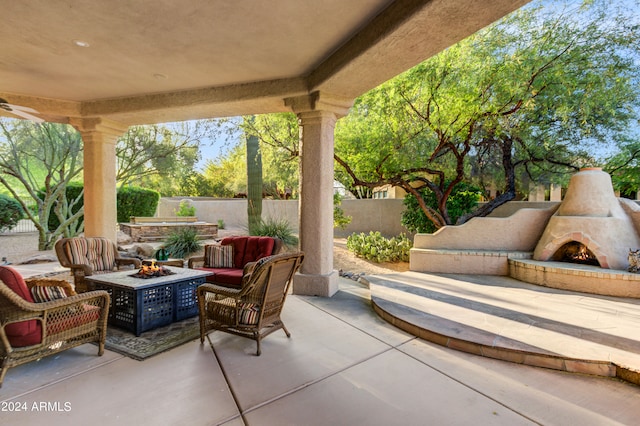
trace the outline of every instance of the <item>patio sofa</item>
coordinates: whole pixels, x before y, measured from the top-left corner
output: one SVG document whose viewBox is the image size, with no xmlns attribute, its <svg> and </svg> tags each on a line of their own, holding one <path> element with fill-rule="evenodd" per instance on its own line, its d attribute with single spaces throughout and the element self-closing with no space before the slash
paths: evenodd
<svg viewBox="0 0 640 426">
<path fill-rule="evenodd" d="M 232 288 L 241 288 L 243 276 L 253 265 L 259 259 L 279 253 L 282 248 L 282 240 L 270 237 L 244 236 L 236 236 L 223 238 L 219 244 L 213 244 L 205 245 L 203 256 L 192 257 L 188 259 L 188 268 L 213 272 L 212 276 L 207 277 L 207 281 L 219 285 Z"/>
</svg>

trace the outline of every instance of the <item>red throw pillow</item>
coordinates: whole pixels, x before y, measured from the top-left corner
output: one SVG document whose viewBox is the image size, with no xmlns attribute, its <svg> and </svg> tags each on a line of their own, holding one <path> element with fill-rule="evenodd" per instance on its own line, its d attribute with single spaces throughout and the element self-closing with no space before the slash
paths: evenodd
<svg viewBox="0 0 640 426">
<path fill-rule="evenodd" d="M 5 326 L 5 331 L 10 342 L 13 347 L 21 347 L 28 346 L 40 343 L 42 338 L 41 325 L 39 321 L 35 320 L 30 320 L 9 324 Z M 21 275 L 13 268 L 6 266 L 0 266 L 0 279 L 9 288 L 28 302 L 34 303 L 34 301 Z"/>
</svg>

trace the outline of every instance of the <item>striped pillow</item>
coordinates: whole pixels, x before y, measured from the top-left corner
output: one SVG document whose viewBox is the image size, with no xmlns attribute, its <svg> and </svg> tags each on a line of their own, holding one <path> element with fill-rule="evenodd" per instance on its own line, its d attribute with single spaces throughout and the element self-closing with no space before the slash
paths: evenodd
<svg viewBox="0 0 640 426">
<path fill-rule="evenodd" d="M 206 262 L 207 267 L 216 268 L 234 268 L 233 255 L 234 246 L 230 244 L 228 245 L 210 245 L 206 247 L 205 264 Z"/>
<path fill-rule="evenodd" d="M 63 287 L 55 286 L 38 286 L 36 285 L 30 289 L 32 297 L 36 303 L 41 303 L 45 302 L 59 299 L 67 297 L 67 296 Z"/>
<path fill-rule="evenodd" d="M 258 323 L 259 312 L 260 310 L 259 306 L 253 303 L 239 302 L 239 323 L 247 325 L 254 325 Z"/>
</svg>

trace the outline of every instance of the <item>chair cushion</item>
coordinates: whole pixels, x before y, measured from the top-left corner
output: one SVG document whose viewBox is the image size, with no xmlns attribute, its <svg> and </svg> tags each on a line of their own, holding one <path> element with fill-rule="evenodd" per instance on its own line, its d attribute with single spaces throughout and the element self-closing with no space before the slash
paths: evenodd
<svg viewBox="0 0 640 426">
<path fill-rule="evenodd" d="M 212 268 L 233 268 L 234 266 L 233 255 L 234 249 L 233 245 L 207 245 L 205 248 L 205 266 Z"/>
<path fill-rule="evenodd" d="M 243 269 L 227 268 L 194 268 L 196 269 L 211 272 L 214 274 L 206 277 L 207 282 L 224 284 L 228 284 L 234 287 L 240 287 L 242 283 L 243 273 Z"/>
<path fill-rule="evenodd" d="M 259 260 L 261 258 L 271 255 L 275 245 L 275 241 L 272 237 L 243 236 L 238 237 L 228 237 L 223 239 L 221 243 L 223 245 L 232 244 L 234 247 L 233 261 L 234 259 L 234 267 L 242 269 L 245 264 Z"/>
<path fill-rule="evenodd" d="M 33 298 L 36 303 L 40 303 L 59 299 L 67 297 L 66 293 L 63 287 L 55 286 L 36 286 L 31 287 L 31 294 Z"/>
<path fill-rule="evenodd" d="M 35 320 L 30 320 L 5 325 L 5 331 L 10 342 L 13 347 L 21 347 L 28 346 L 40 343 L 42 338 L 41 325 L 39 321 Z M 34 300 L 21 275 L 13 268 L 6 266 L 0 266 L 0 280 L 4 282 L 9 288 L 25 300 L 33 304 Z"/>
<path fill-rule="evenodd" d="M 206 307 L 207 316 L 219 322 L 233 323 L 236 319 L 236 303 L 235 299 L 229 298 L 225 298 L 220 300 L 210 301 Z M 238 312 L 239 314 L 238 323 L 244 325 L 255 325 L 258 323 L 259 313 L 260 310 L 258 305 L 252 303 L 238 302 Z"/>
<path fill-rule="evenodd" d="M 90 265 L 94 271 L 113 271 L 116 266 L 115 254 L 112 242 L 105 238 L 85 238 L 79 237 L 68 239 L 65 247 L 68 258 L 72 264 L 81 264 Z"/>
</svg>

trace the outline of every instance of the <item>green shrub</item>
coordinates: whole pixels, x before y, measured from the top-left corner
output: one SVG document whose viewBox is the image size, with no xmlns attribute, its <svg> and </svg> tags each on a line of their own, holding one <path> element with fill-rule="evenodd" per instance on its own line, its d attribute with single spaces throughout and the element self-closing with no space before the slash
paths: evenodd
<svg viewBox="0 0 640 426">
<path fill-rule="evenodd" d="M 190 201 L 186 200 L 182 200 L 179 205 L 179 207 L 175 212 L 176 216 L 182 217 L 191 216 L 195 216 L 195 211 L 196 211 L 195 207 L 190 204 Z"/>
<path fill-rule="evenodd" d="M 347 248 L 359 257 L 379 263 L 384 262 L 405 262 L 409 261 L 409 252 L 412 244 L 409 238 L 404 234 L 388 239 L 382 236 L 379 231 L 374 232 L 372 231 L 368 234 L 362 233 L 350 235 L 347 239 Z"/>
<path fill-rule="evenodd" d="M 193 228 L 180 228 L 169 235 L 163 248 L 174 258 L 185 258 L 191 254 L 200 250 L 202 246 L 197 236 L 197 231 Z"/>
<path fill-rule="evenodd" d="M 217 221 L 218 229 L 225 229 L 225 224 L 224 220 L 220 219 Z"/>
<path fill-rule="evenodd" d="M 117 195 L 117 222 L 129 222 L 132 216 L 147 217 L 154 216 L 160 199 L 160 194 L 156 191 L 146 189 L 138 187 L 129 186 L 119 188 Z"/>
<path fill-rule="evenodd" d="M 160 194 L 156 191 L 135 187 L 128 186 L 119 188 L 117 192 L 117 222 L 129 222 L 131 216 L 154 216 L 160 199 Z M 78 197 L 84 188 L 83 183 L 69 183 L 65 189 L 65 194 L 69 204 Z M 60 223 L 56 215 L 52 211 L 49 217 L 49 230 L 54 231 L 59 227 Z M 72 207 L 72 213 L 76 213 L 85 203 L 81 196 L 79 202 Z M 38 196 L 44 200 L 44 190 L 40 190 Z"/>
<path fill-rule="evenodd" d="M 11 229 L 17 225 L 18 221 L 24 218 L 23 210 L 19 202 L 13 198 L 4 194 L 0 194 L 0 233 Z"/>
<path fill-rule="evenodd" d="M 474 187 L 465 183 L 459 183 L 454 188 L 447 201 L 447 207 L 451 221 L 455 223 L 459 217 L 474 210 L 481 196 L 482 192 L 479 188 Z M 410 232 L 428 233 L 432 233 L 436 231 L 435 225 L 429 220 L 420 207 L 415 196 L 409 193 L 404 200 L 405 210 L 402 214 L 401 222 Z M 432 208 L 437 209 L 437 203 L 436 198 L 432 191 L 427 188 L 422 188 L 420 192 L 427 205 Z"/>
<path fill-rule="evenodd" d="M 352 216 L 345 216 L 344 212 L 340 206 L 341 204 L 342 198 L 339 193 L 334 193 L 333 197 L 334 209 L 333 217 L 334 219 L 334 228 L 338 228 L 343 229 L 352 221 Z"/>
<path fill-rule="evenodd" d="M 285 220 L 280 220 L 269 218 L 266 220 L 261 220 L 255 227 L 252 233 L 255 236 L 266 236 L 275 237 L 281 239 L 284 245 L 291 246 L 298 244 L 298 239 L 294 234 L 291 225 Z"/>
</svg>

